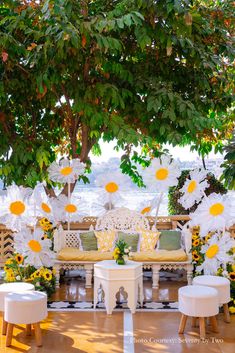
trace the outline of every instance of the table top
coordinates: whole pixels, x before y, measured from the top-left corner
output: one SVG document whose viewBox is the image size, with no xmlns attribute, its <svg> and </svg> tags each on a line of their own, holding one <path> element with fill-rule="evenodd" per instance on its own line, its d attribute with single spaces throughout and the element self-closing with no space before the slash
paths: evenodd
<svg viewBox="0 0 235 353">
<path fill-rule="evenodd" d="M 99 262 L 98 261 L 95 265 L 94 263 L 94 267 L 107 269 L 110 270 L 125 270 L 134 269 L 140 267 L 142 268 L 142 263 L 129 260 L 128 259 L 125 265 L 121 265 L 117 264 L 115 260 L 104 260 Z"/>
</svg>

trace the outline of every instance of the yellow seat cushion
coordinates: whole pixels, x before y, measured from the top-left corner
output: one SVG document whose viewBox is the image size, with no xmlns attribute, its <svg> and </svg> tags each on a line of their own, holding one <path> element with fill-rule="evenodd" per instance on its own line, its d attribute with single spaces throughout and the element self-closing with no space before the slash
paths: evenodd
<svg viewBox="0 0 235 353">
<path fill-rule="evenodd" d="M 188 260 L 188 259 L 187 255 L 183 249 L 173 250 L 167 251 L 169 250 L 162 250 L 157 250 L 145 252 L 142 252 L 132 253 L 132 256 L 129 258 L 134 261 L 145 262 L 183 262 Z"/>
<path fill-rule="evenodd" d="M 143 252 L 154 251 L 155 248 L 158 240 L 161 233 L 159 232 L 148 230 L 142 230 L 140 233 L 141 237 L 140 238 L 140 252 Z"/>
<path fill-rule="evenodd" d="M 66 247 L 66 248 L 61 249 L 57 255 L 57 259 L 63 261 L 96 261 L 109 260 L 113 259 L 113 253 L 111 252 L 103 252 L 95 250 L 89 251 L 82 251 L 77 248 L 70 247 Z"/>
<path fill-rule="evenodd" d="M 98 251 L 103 252 L 112 251 L 114 247 L 114 244 L 116 235 L 115 231 L 96 231 L 94 232 L 97 239 L 97 243 Z"/>
</svg>

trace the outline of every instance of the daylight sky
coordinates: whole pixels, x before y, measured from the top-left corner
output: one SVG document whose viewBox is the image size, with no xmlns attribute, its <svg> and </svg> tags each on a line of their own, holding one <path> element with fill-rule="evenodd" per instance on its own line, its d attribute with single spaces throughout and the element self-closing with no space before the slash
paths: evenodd
<svg viewBox="0 0 235 353">
<path fill-rule="evenodd" d="M 91 155 L 91 158 L 92 162 L 104 162 L 113 157 L 121 157 L 123 153 L 123 151 L 118 152 L 114 150 L 115 142 L 101 142 L 100 145 L 101 145 L 102 155 L 100 156 L 95 156 Z M 198 154 L 196 152 L 192 152 L 190 151 L 190 147 L 173 147 L 169 145 L 165 147 L 168 148 L 171 154 L 175 159 L 178 158 L 182 161 L 188 161 L 195 160 L 198 158 Z M 222 154 L 218 154 L 210 153 L 209 158 L 222 158 Z"/>
</svg>

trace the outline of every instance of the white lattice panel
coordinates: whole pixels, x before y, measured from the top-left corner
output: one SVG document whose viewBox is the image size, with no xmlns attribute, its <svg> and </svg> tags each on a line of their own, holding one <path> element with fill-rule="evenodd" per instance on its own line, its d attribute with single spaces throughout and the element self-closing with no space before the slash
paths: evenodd
<svg viewBox="0 0 235 353">
<path fill-rule="evenodd" d="M 65 239 L 64 244 L 66 247 L 72 247 L 79 248 L 80 246 L 79 232 L 77 231 L 64 231 L 64 235 Z"/>
<path fill-rule="evenodd" d="M 97 219 L 96 229 L 99 230 L 117 230 L 131 232 L 135 232 L 139 229 L 144 229 L 149 230 L 150 228 L 149 223 L 146 217 L 135 211 L 127 209 L 128 208 L 117 208 L 119 209 L 112 210 L 108 212 L 104 215 L 101 217 Z"/>
</svg>

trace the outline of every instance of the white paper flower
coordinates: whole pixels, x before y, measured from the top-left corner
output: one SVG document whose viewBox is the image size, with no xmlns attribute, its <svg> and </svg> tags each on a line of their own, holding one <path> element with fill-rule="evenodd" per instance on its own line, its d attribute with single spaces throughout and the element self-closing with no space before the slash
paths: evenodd
<svg viewBox="0 0 235 353">
<path fill-rule="evenodd" d="M 49 220 L 53 222 L 55 218 L 54 215 L 52 203 L 52 198 L 48 198 L 48 197 L 43 189 L 40 190 L 40 189 L 36 187 L 33 194 L 33 202 L 35 202 L 36 206 L 36 212 L 37 216 L 41 217 L 45 217 Z"/>
<path fill-rule="evenodd" d="M 185 182 L 183 187 L 179 190 L 183 195 L 179 200 L 178 202 L 186 209 L 188 209 L 192 207 L 195 203 L 201 200 L 204 194 L 205 189 L 209 186 L 209 184 L 207 180 L 205 180 L 207 174 L 205 171 L 196 169 L 197 170 L 192 170 L 189 174 L 189 178 L 187 178 Z"/>
<path fill-rule="evenodd" d="M 230 235 L 227 231 L 224 235 L 214 234 L 211 238 L 206 244 L 202 246 L 201 252 L 205 255 L 205 260 L 201 265 L 197 267 L 197 271 L 202 271 L 203 269 L 205 275 L 215 275 L 221 264 L 226 270 L 226 264 L 229 262 L 234 262 L 233 256 L 226 253 L 235 246 L 235 241 Z"/>
<path fill-rule="evenodd" d="M 19 187 L 15 185 L 7 187 L 7 193 L 0 199 L 1 204 L 0 209 L 0 221 L 4 224 L 9 228 L 13 230 L 20 230 L 23 226 L 35 223 L 35 217 L 34 219 L 32 208 L 29 203 L 29 197 L 33 191 L 28 188 Z"/>
<path fill-rule="evenodd" d="M 145 216 L 150 216 L 153 210 L 157 207 L 158 200 L 156 197 L 150 200 L 141 202 L 141 203 L 138 208 L 138 212 Z"/>
<path fill-rule="evenodd" d="M 202 202 L 194 213 L 190 214 L 192 220 L 191 225 L 200 226 L 200 236 L 206 236 L 210 231 L 214 231 L 223 230 L 227 227 L 231 226 L 234 221 L 234 211 L 229 198 L 227 196 L 214 193 L 204 198 Z"/>
<path fill-rule="evenodd" d="M 51 242 L 50 240 L 45 238 L 44 232 L 40 228 L 36 228 L 34 232 L 31 232 L 31 230 L 25 228 L 25 229 L 18 233 L 14 233 L 14 247 L 16 252 L 22 254 L 25 258 L 25 263 L 33 266 L 39 268 L 42 266 L 50 267 L 54 265 L 55 256 L 54 252 L 50 250 Z"/>
<path fill-rule="evenodd" d="M 105 172 L 102 174 L 98 175 L 95 181 L 96 185 L 103 188 L 103 189 L 107 194 L 112 195 L 119 193 L 121 191 L 125 191 L 128 186 L 129 181 L 127 177 L 119 171 L 114 171 L 112 172 Z"/>
<path fill-rule="evenodd" d="M 104 215 L 107 211 L 112 210 L 116 208 L 122 207 L 125 203 L 125 201 L 120 195 L 120 193 L 116 193 L 111 196 L 107 193 L 102 192 L 97 195 L 99 195 L 96 201 L 92 203 L 92 214 L 99 216 L 100 216 Z"/>
<path fill-rule="evenodd" d="M 157 192 L 163 192 L 167 191 L 170 186 L 175 186 L 178 182 L 178 178 L 181 173 L 179 168 L 176 162 L 172 161 L 169 156 L 164 155 L 160 158 L 155 158 L 151 161 L 151 165 L 147 168 L 144 171 L 143 179 L 148 189 Z"/>
<path fill-rule="evenodd" d="M 55 211 L 55 216 L 57 221 L 70 222 L 72 222 L 81 221 L 82 219 L 85 215 L 81 200 L 79 200 L 73 197 L 69 199 L 68 197 L 64 195 L 60 195 L 57 199 L 53 199 L 52 202 L 52 206 Z"/>
<path fill-rule="evenodd" d="M 49 178 L 53 181 L 61 183 L 72 183 L 76 181 L 80 175 L 84 174 L 85 167 L 85 163 L 81 163 L 79 159 L 74 159 L 70 160 L 66 159 L 62 159 L 59 163 L 55 162 L 52 163 L 48 169 L 49 174 Z"/>
</svg>

